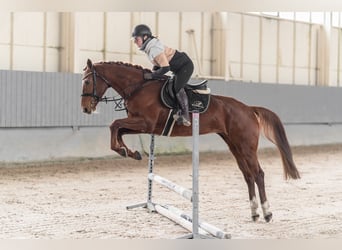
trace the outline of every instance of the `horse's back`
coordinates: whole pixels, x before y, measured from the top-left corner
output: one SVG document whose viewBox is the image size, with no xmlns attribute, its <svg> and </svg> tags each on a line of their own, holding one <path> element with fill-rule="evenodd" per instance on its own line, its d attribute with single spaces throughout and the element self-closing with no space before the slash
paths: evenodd
<svg viewBox="0 0 342 250">
<path fill-rule="evenodd" d="M 247 114 L 253 113 L 253 111 L 251 107 L 244 103 L 232 97 L 226 96 L 216 95 L 212 95 L 210 106 L 212 106 L 212 110 L 222 109 L 229 113 L 236 115 L 241 114 Z"/>
</svg>

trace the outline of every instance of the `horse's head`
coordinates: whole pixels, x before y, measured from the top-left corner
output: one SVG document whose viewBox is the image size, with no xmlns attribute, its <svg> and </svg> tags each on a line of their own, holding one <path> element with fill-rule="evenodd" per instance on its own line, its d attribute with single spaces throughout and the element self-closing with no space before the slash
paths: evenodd
<svg viewBox="0 0 342 250">
<path fill-rule="evenodd" d="M 95 111 L 98 103 L 109 86 L 108 81 L 102 76 L 97 73 L 95 66 L 89 58 L 86 66 L 83 70 L 82 83 L 82 91 L 81 106 L 84 113 L 90 114 Z"/>
</svg>

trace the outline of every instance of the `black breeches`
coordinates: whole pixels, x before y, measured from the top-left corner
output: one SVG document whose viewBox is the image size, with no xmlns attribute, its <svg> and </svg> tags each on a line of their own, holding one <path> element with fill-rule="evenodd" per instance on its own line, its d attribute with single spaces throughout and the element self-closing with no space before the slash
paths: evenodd
<svg viewBox="0 0 342 250">
<path fill-rule="evenodd" d="M 175 93 L 177 93 L 179 92 L 182 87 L 183 89 L 191 77 L 193 73 L 194 69 L 194 65 L 193 65 L 192 61 L 190 61 L 184 65 L 176 72 L 174 72 L 174 77 L 175 81 L 174 82 L 174 89 Z"/>
</svg>

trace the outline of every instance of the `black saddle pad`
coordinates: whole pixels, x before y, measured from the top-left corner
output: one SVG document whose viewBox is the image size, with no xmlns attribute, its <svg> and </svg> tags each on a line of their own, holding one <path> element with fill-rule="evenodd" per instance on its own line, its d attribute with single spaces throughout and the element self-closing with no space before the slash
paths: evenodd
<svg viewBox="0 0 342 250">
<path fill-rule="evenodd" d="M 206 111 L 209 105 L 210 97 L 210 90 L 207 86 L 207 80 L 186 86 L 184 89 L 188 97 L 189 108 L 189 112 L 198 111 L 196 112 L 202 113 Z M 164 105 L 171 109 L 178 109 L 178 104 L 173 88 L 173 79 L 168 79 L 164 84 L 161 90 L 161 98 Z"/>
</svg>

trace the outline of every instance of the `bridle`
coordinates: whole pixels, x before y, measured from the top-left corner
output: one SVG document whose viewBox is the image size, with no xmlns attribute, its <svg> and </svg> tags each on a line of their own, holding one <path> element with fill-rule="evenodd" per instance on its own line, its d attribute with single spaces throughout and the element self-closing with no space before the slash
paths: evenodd
<svg viewBox="0 0 342 250">
<path fill-rule="evenodd" d="M 120 111 L 127 110 L 126 108 L 122 97 L 117 98 L 113 97 L 112 98 L 104 96 L 105 97 L 100 97 L 97 95 L 96 88 L 96 81 L 97 77 L 98 77 L 103 80 L 106 84 L 108 88 L 111 87 L 110 82 L 106 78 L 101 75 L 97 73 L 94 66 L 92 66 L 91 72 L 90 72 L 81 79 L 84 80 L 88 77 L 88 76 L 92 74 L 93 82 L 93 89 L 92 93 L 85 93 L 81 94 L 81 97 L 91 97 L 96 101 L 91 103 L 102 102 L 108 103 L 109 102 L 114 102 L 115 105 L 114 108 L 115 111 Z"/>
<path fill-rule="evenodd" d="M 111 87 L 110 80 L 109 82 L 106 78 L 99 74 L 97 72 L 94 65 L 93 65 L 90 72 L 83 77 L 82 80 L 85 80 L 88 76 L 92 74 L 93 82 L 93 89 L 92 93 L 85 93 L 81 94 L 81 97 L 91 97 L 96 101 L 91 103 L 95 103 L 102 102 L 108 103 L 109 102 L 114 102 L 115 106 L 114 105 L 114 110 L 117 111 L 127 110 L 126 106 L 125 105 L 124 100 L 127 99 L 133 95 L 140 90 L 143 86 L 144 81 L 141 83 L 133 84 L 127 87 L 126 89 L 130 88 L 133 86 L 139 86 L 135 88 L 134 87 L 133 91 L 128 94 L 125 94 L 125 96 L 117 98 L 113 97 L 105 97 L 107 96 L 102 97 L 98 96 L 96 90 L 96 81 L 97 77 L 98 77 L 105 82 L 108 88 Z M 123 93 L 126 92 L 124 88 Z"/>
<path fill-rule="evenodd" d="M 84 93 L 80 95 L 83 97 L 90 97 L 94 98 L 96 102 L 101 102 L 102 100 L 102 98 L 97 95 L 96 90 L 96 81 L 97 77 L 101 78 L 106 84 L 109 89 L 110 85 L 110 82 L 105 78 L 97 73 L 94 66 L 93 66 L 90 72 L 83 77 L 82 80 L 84 80 L 89 77 L 88 76 L 92 74 L 93 82 L 93 89 L 92 93 Z"/>
</svg>

